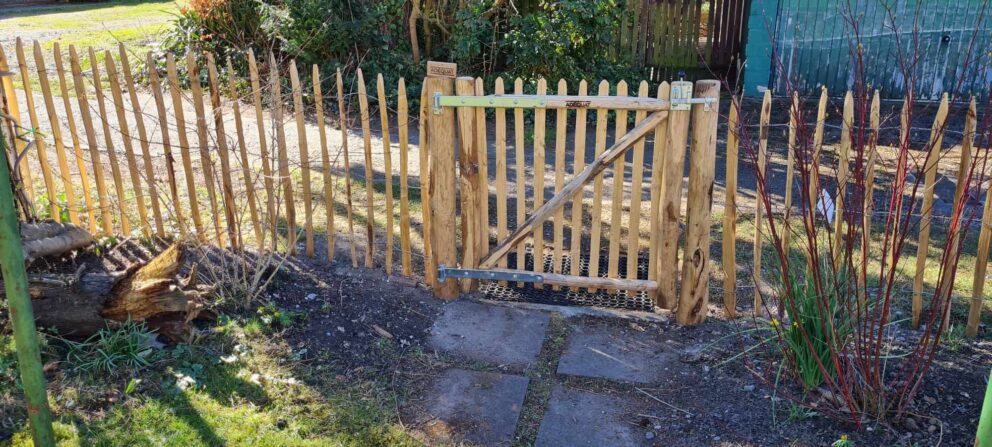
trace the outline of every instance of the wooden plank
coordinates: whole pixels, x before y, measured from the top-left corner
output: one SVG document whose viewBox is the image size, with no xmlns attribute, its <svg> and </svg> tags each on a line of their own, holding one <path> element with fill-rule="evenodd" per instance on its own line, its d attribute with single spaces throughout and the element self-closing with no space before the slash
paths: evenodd
<svg viewBox="0 0 992 447">
<path fill-rule="evenodd" d="M 124 43 L 119 43 L 119 55 L 124 82 L 128 92 L 139 144 L 141 149 L 145 176 L 157 237 L 165 237 L 164 225 L 155 178 L 155 171 L 150 152 L 150 144 L 144 121 L 144 116 L 138 96 L 128 56 Z"/>
<path fill-rule="evenodd" d="M 400 229 L 401 263 L 403 275 L 409 277 L 413 274 L 411 262 L 411 247 L 408 174 L 409 168 L 409 117 L 407 96 L 404 77 L 398 80 L 397 97 L 397 108 L 398 146 L 400 161 L 399 171 L 400 179 Z M 422 206 L 426 207 L 428 205 L 422 202 Z"/>
<path fill-rule="evenodd" d="M 279 180 L 283 191 L 283 200 L 286 211 L 286 218 L 288 230 L 287 235 L 287 253 L 295 256 L 298 237 L 296 222 L 295 201 L 292 181 L 289 168 L 288 152 L 285 137 L 283 110 L 283 101 L 281 89 L 281 81 L 278 69 L 270 69 L 270 103 L 276 135 Z M 278 67 L 274 54 L 269 53 L 270 67 Z"/>
<path fill-rule="evenodd" d="M 22 42 L 19 36 L 16 40 L 16 52 L 25 100 L 33 133 L 37 154 L 41 169 L 49 204 L 49 211 L 53 219 L 57 219 L 60 212 L 57 200 L 58 195 L 48 158 L 44 135 L 42 131 L 35 104 Z M 28 196 L 33 199 L 33 194 Z"/>
<path fill-rule="evenodd" d="M 3 76 L 0 80 L 3 84 L 4 95 L 6 100 L 7 112 L 13 120 L 12 126 L 20 127 L 22 123 L 19 106 L 13 81 L 13 76 Z M 20 157 L 20 162 L 18 167 L 23 189 L 29 200 L 33 204 L 34 199 L 33 182 L 31 170 L 29 166 L 27 157 Z M 14 149 L 18 155 L 22 153 L 27 149 L 27 142 L 19 138 L 14 138 Z M 11 71 L 7 58 L 1 45 L 0 48 L 0 71 Z"/>
<path fill-rule="evenodd" d="M 568 116 L 568 110 L 563 108 L 555 109 L 556 119 L 555 148 L 555 195 L 559 195 L 564 184 L 565 180 L 566 149 Z M 556 210 L 553 220 L 553 233 L 554 243 L 553 248 L 552 269 L 553 273 L 561 273 L 563 268 L 564 224 L 564 206 Z M 562 78 L 558 83 L 558 95 L 567 95 L 567 82 Z M 560 290 L 560 286 L 554 285 L 553 290 Z"/>
<path fill-rule="evenodd" d="M 330 158 L 327 142 L 325 117 L 320 72 L 317 64 L 313 64 L 311 76 L 313 85 L 316 114 L 316 121 L 318 129 L 321 154 L 323 189 L 325 213 L 325 236 L 327 240 L 327 261 L 333 261 L 334 257 L 335 235 L 335 229 L 333 182 Z"/>
<path fill-rule="evenodd" d="M 438 113 L 427 113 L 427 146 L 431 164 L 429 178 L 430 208 L 431 212 L 430 225 L 433 255 L 438 265 L 454 266 L 456 262 L 455 235 L 455 192 L 456 188 L 455 167 L 455 109 L 445 107 Z M 429 74 L 424 85 L 424 93 L 429 98 L 435 94 L 452 95 L 454 88 L 454 79 Z M 428 278 L 431 283 L 435 295 L 448 300 L 456 298 L 459 290 L 457 281 L 450 279 L 441 284 L 435 275 Z"/>
<path fill-rule="evenodd" d="M 181 235 L 186 235 L 187 231 L 183 215 L 176 177 L 168 119 L 164 99 L 161 88 L 161 81 L 157 66 L 152 57 L 150 50 L 146 55 L 146 68 L 150 85 L 155 101 L 160 131 L 160 135 L 166 167 L 169 190 L 172 200 L 171 204 L 173 208 L 174 219 Z"/>
<path fill-rule="evenodd" d="M 710 248 L 709 236 L 711 229 L 712 193 L 715 176 L 715 163 L 717 132 L 719 113 L 719 102 L 712 104 L 696 104 L 692 106 L 692 145 L 690 156 L 686 226 L 685 260 L 682 270 L 681 289 L 676 315 L 677 323 L 684 325 L 695 325 L 703 322 L 706 318 L 709 295 L 709 270 Z M 719 98 L 720 90 L 720 82 L 715 80 L 702 80 L 695 83 L 694 96 L 698 98 Z"/>
<path fill-rule="evenodd" d="M 563 286 L 576 289 L 583 288 L 597 289 L 602 288 L 633 291 L 636 292 L 653 292 L 657 287 L 657 282 L 650 280 L 614 279 L 610 278 L 569 275 L 550 273 L 543 273 L 539 275 L 543 279 L 542 283 L 551 285 L 559 289 Z M 533 274 L 529 271 L 501 268 L 494 268 L 487 270 L 494 273 L 507 274 Z"/>
<path fill-rule="evenodd" d="M 302 90 L 295 60 L 290 60 L 290 76 L 298 141 L 299 156 L 301 171 L 302 192 L 304 205 L 305 226 L 306 238 L 305 252 L 307 257 L 314 257 L 314 246 L 313 213 L 310 167 L 307 134 L 305 123 L 305 111 L 302 100 Z"/>
<path fill-rule="evenodd" d="M 458 127 L 458 164 L 461 205 L 462 265 L 466 268 L 476 268 L 482 255 L 480 239 L 482 234 L 481 227 L 482 223 L 480 194 L 481 180 L 479 174 L 479 150 L 476 138 L 476 117 L 474 108 L 459 108 L 456 112 Z M 474 78 L 469 77 L 458 77 L 455 82 L 455 93 L 459 96 L 475 96 Z M 477 281 L 466 279 L 461 282 L 463 292 L 468 292 L 475 287 Z"/>
<path fill-rule="evenodd" d="M 479 177 L 480 181 L 478 190 L 479 194 L 480 214 L 479 213 L 480 224 L 479 246 L 478 253 L 488 252 L 490 245 L 490 226 L 488 160 L 488 150 L 486 112 L 486 107 L 475 107 L 476 129 L 475 133 L 476 143 L 476 150 L 478 154 Z M 475 95 L 484 96 L 484 86 L 481 78 L 475 78 Z"/>
<path fill-rule="evenodd" d="M 584 226 L 582 215 L 584 200 L 584 188 L 572 199 L 570 240 L 570 275 L 575 276 L 580 275 L 581 244 Z M 587 119 L 588 111 L 584 109 L 577 109 L 575 121 L 573 159 L 573 167 L 572 174 L 573 178 L 585 168 L 586 148 Z M 578 85 L 578 95 L 588 95 L 588 83 L 583 79 Z M 598 276 L 591 272 L 588 276 Z"/>
<path fill-rule="evenodd" d="M 227 58 L 228 90 L 231 101 L 232 113 L 234 117 L 243 183 L 249 208 L 249 216 L 251 220 L 256 247 L 260 250 L 264 249 L 264 229 L 259 216 L 258 204 L 251 163 L 247 150 L 240 105 L 241 101 L 237 85 L 238 79 L 233 67 L 232 59 Z M 322 116 L 319 109 L 317 115 Z M 242 248 L 245 245 L 242 239 Z"/>
<path fill-rule="evenodd" d="M 260 156 L 262 167 L 263 182 L 266 195 L 266 218 L 271 236 L 271 247 L 275 251 L 277 242 L 277 214 L 275 202 L 278 194 L 274 184 L 274 180 L 268 146 L 269 135 L 265 132 L 264 117 L 264 112 L 262 104 L 262 88 L 258 73 L 256 60 L 253 52 L 249 47 L 247 56 L 248 62 L 250 83 L 252 91 L 252 99 L 255 111 L 256 125 L 258 131 Z M 265 235 L 263 231 L 263 237 L 260 241 L 259 246 L 265 246 Z"/>
<path fill-rule="evenodd" d="M 612 171 L 613 179 L 611 194 L 611 215 L 609 239 L 608 278 L 619 278 L 619 259 L 621 251 L 622 240 L 624 189 L 626 164 L 625 157 L 621 157 L 614 162 Z M 616 110 L 615 138 L 626 133 L 628 114 L 627 110 Z M 620 81 L 617 86 L 617 96 L 628 96 L 628 87 L 626 81 Z"/>
<path fill-rule="evenodd" d="M 525 127 L 524 110 L 520 108 L 514 108 L 515 161 L 516 211 L 516 228 L 520 227 L 526 219 L 527 215 L 526 184 L 527 185 L 525 143 Z M 518 269 L 523 269 L 525 265 L 525 249 L 523 241 L 516 248 L 516 265 Z M 514 80 L 514 93 L 523 94 L 523 81 L 519 77 Z M 523 283 L 518 283 L 517 287 L 523 287 Z"/>
<path fill-rule="evenodd" d="M 350 242 L 351 259 L 353 267 L 358 267 L 357 248 L 357 242 L 354 230 L 350 165 L 350 160 L 348 140 L 347 119 L 347 109 L 345 105 L 344 98 L 343 79 L 339 68 L 336 73 L 336 83 L 339 114 L 339 125 L 342 136 L 342 151 L 345 181 L 346 209 Z"/>
<path fill-rule="evenodd" d="M 111 130 L 109 123 L 109 115 L 106 109 L 102 87 L 102 79 L 100 73 L 95 51 L 91 48 L 88 48 L 89 57 L 93 76 L 92 84 L 95 92 L 95 99 L 98 105 L 99 115 L 102 126 L 106 149 L 114 181 L 115 190 L 117 197 L 117 203 L 120 214 L 121 230 L 123 235 L 129 236 L 131 232 L 130 222 L 128 216 L 125 202 L 126 198 L 124 191 L 122 176 L 120 169 L 120 165 L 113 142 Z"/>
<path fill-rule="evenodd" d="M 496 189 L 497 240 L 502 240 L 508 235 L 507 208 L 507 181 L 506 128 L 506 108 L 495 108 L 495 139 L 496 161 L 495 183 Z M 505 92 L 504 80 L 499 76 L 495 82 L 494 91 L 497 96 Z M 502 268 L 507 268 L 507 261 L 504 257 L 497 265 Z M 504 280 L 500 285 L 507 285 Z"/>
<path fill-rule="evenodd" d="M 656 126 L 668 117 L 668 112 L 654 112 L 630 131 L 615 141 L 613 145 L 600 155 L 580 173 L 564 185 L 561 192 L 537 209 L 527 220 L 496 247 L 488 255 L 480 264 L 480 268 L 486 269 L 494 267 L 500 258 L 505 255 L 512 247 L 545 221 L 559 208 L 569 201 L 576 192 L 585 184 L 604 171 L 612 163 L 624 156 L 628 149 L 645 136 Z"/>
<path fill-rule="evenodd" d="M 626 279 L 637 279 L 637 269 L 639 261 L 639 254 L 641 245 L 640 224 L 642 207 L 645 140 L 644 138 L 633 146 L 631 193 L 628 230 Z M 638 97 L 647 97 L 649 93 L 647 81 L 642 81 L 639 86 Z M 646 113 L 638 110 L 635 114 L 635 123 L 638 123 L 645 118 Z"/>
<path fill-rule="evenodd" d="M 365 253 L 365 268 L 373 268 L 374 233 L 374 178 L 371 139 L 367 93 L 364 78 L 360 67 L 356 73 L 358 85 L 358 93 L 360 108 L 360 116 L 363 134 L 365 161 L 366 218 L 366 231 L 367 245 Z"/>
<path fill-rule="evenodd" d="M 68 216 L 71 223 L 79 225 L 79 221 L 71 171 L 70 170 L 61 129 L 61 123 L 54 105 L 54 100 L 47 72 L 47 67 L 42 54 L 40 42 L 35 40 L 34 49 L 34 58 L 47 114 L 49 119 L 51 135 L 55 144 L 57 160 L 61 182 L 65 191 L 65 195 L 68 208 Z M 61 216 L 53 213 L 52 218 L 56 220 L 61 220 Z M 57 203 L 58 197 L 50 196 L 51 200 Z"/>
<path fill-rule="evenodd" d="M 221 164 L 222 196 L 227 232 L 232 248 L 237 249 L 243 247 L 242 238 L 239 222 L 241 215 L 234 215 L 238 210 L 234 197 L 233 184 L 231 172 L 230 155 L 224 123 L 223 106 L 220 95 L 220 83 L 214 58 L 212 53 L 206 53 L 211 104 L 217 143 L 217 151 Z"/>
<path fill-rule="evenodd" d="M 145 238 L 150 238 L 152 233 L 151 227 L 147 214 L 147 208 L 145 204 L 142 184 L 132 141 L 130 126 L 127 120 L 122 92 L 116 66 L 109 50 L 104 52 L 106 68 L 109 85 L 119 127 L 118 131 L 121 135 L 128 167 L 129 175 L 141 226 L 142 232 Z M 107 115 L 103 115 L 105 124 L 111 118 Z M 119 200 L 123 202 L 125 196 L 119 193 Z M 122 213 L 128 212 L 122 203 Z"/>
<path fill-rule="evenodd" d="M 851 141 L 851 130 L 854 119 L 854 111 L 853 94 L 849 90 L 845 96 L 842 114 L 842 122 L 841 139 L 838 146 L 838 164 L 836 173 L 837 189 L 834 200 L 835 204 L 834 235 L 833 244 L 835 269 L 844 261 L 841 257 L 845 251 L 843 248 L 844 240 L 843 236 L 845 215 L 845 205 L 847 185 L 849 181 Z"/>
<path fill-rule="evenodd" d="M 676 305 L 678 298 L 676 287 L 679 269 L 679 242 L 685 157 L 688 140 L 691 111 L 670 111 L 668 123 L 667 153 L 664 160 L 659 212 L 661 213 L 659 250 L 657 270 L 657 277 L 659 285 L 655 299 L 656 305 L 665 309 L 673 309 Z"/>
<path fill-rule="evenodd" d="M 723 223 L 722 254 L 722 263 L 724 270 L 723 295 L 724 307 L 728 317 L 733 319 L 736 315 L 736 290 L 737 286 L 736 269 L 736 232 L 737 206 L 736 202 L 739 146 L 738 100 L 733 97 L 729 113 L 728 122 L 726 161 L 725 199 Z"/>
<path fill-rule="evenodd" d="M 419 187 L 422 212 L 422 230 L 424 253 L 424 274 L 426 278 L 436 277 L 436 265 L 433 257 L 431 241 L 431 227 L 430 223 L 431 207 L 429 188 L 430 169 L 431 163 L 427 145 L 427 124 L 428 118 L 427 113 L 429 101 L 426 88 L 422 88 L 418 123 L 419 131 L 418 153 L 420 166 L 419 179 Z M 426 78 L 421 85 L 426 86 Z"/>
<path fill-rule="evenodd" d="M 927 154 L 924 166 L 924 179 L 923 200 L 919 225 L 920 232 L 917 241 L 917 253 L 915 274 L 913 286 L 912 311 L 914 329 L 920 326 L 920 319 L 923 306 L 922 293 L 924 282 L 924 276 L 929 246 L 932 217 L 932 210 L 937 171 L 937 165 L 943 140 L 944 125 L 948 112 L 948 96 L 945 92 L 942 98 L 933 123 L 930 140 L 927 146 Z"/>
<path fill-rule="evenodd" d="M 210 219 L 213 223 L 214 231 L 213 237 L 221 248 L 225 246 L 224 234 L 221 228 L 221 216 L 217 201 L 213 166 L 210 155 L 209 139 L 203 100 L 203 93 L 200 78 L 200 71 L 194 52 L 186 52 L 188 78 L 190 83 L 190 90 L 195 112 L 197 132 L 201 162 L 201 169 L 208 196 L 211 212 Z"/>
<path fill-rule="evenodd" d="M 767 151 L 772 100 L 770 90 L 765 90 L 759 120 L 759 145 L 757 157 L 757 175 L 755 205 L 754 235 L 753 244 L 753 270 L 752 275 L 755 285 L 753 307 L 755 314 L 760 315 L 764 313 L 761 293 L 764 286 L 762 270 L 762 258 L 764 242 L 763 228 L 765 209 L 764 197 L 767 193 L 764 188 L 770 182 L 767 175 Z"/>
<path fill-rule="evenodd" d="M 97 233 L 96 221 L 92 199 L 90 181 L 87 170 L 74 114 L 71 104 L 68 85 L 64 67 L 63 57 L 59 43 L 55 41 L 53 49 L 54 59 L 59 81 L 60 91 L 73 148 L 73 152 L 83 191 L 84 200 L 87 216 L 87 224 L 89 231 L 93 234 Z"/>
<path fill-rule="evenodd" d="M 658 270 L 661 240 L 661 230 L 663 221 L 661 211 L 661 196 L 664 168 L 669 150 L 668 145 L 668 125 L 665 123 L 655 128 L 654 138 L 650 192 L 650 226 L 648 279 L 654 280 L 658 279 Z M 657 92 L 658 98 L 667 100 L 670 96 L 670 86 L 668 82 L 662 82 L 659 86 Z"/>
<path fill-rule="evenodd" d="M 102 233 L 107 236 L 113 234 L 112 224 L 113 220 L 110 210 L 110 204 L 106 184 L 100 159 L 100 151 L 98 147 L 96 134 L 94 129 L 90 106 L 80 65 L 79 57 L 74 46 L 70 45 L 69 49 L 71 70 L 73 78 L 73 82 L 81 118 L 83 122 L 85 132 L 98 195 Z"/>
<path fill-rule="evenodd" d="M 184 112 L 183 94 L 178 80 L 176 64 L 172 53 L 167 53 L 167 76 L 176 122 L 177 133 L 187 192 L 187 197 L 197 239 L 202 243 L 207 240 L 199 210 L 196 182 L 192 165 L 192 158 L 190 152 L 191 147 L 188 137 Z"/>
<path fill-rule="evenodd" d="M 534 158 L 533 173 L 533 206 L 536 211 L 544 205 L 544 186 L 546 167 L 545 145 L 546 131 L 546 111 L 542 109 L 536 109 L 534 115 Z M 533 229 L 533 270 L 539 273 L 544 271 L 544 226 L 542 222 Z M 537 87 L 537 95 L 546 95 L 547 83 L 543 78 L 538 80 Z M 534 288 L 541 288 L 539 284 Z"/>
<path fill-rule="evenodd" d="M 386 222 L 385 226 L 386 238 L 386 246 L 385 269 L 387 274 L 392 272 L 393 256 L 394 221 L 393 200 L 393 183 L 391 149 L 391 138 L 389 127 L 388 109 L 385 92 L 384 78 L 380 72 L 377 76 L 377 95 L 382 135 L 382 143 L 384 162 L 384 176 L 385 212 Z"/>
<path fill-rule="evenodd" d="M 588 268 L 589 276 L 599 276 L 599 263 L 601 247 L 602 209 L 604 175 L 597 175 L 594 181 L 594 189 L 591 213 L 590 244 Z M 609 109 L 596 109 L 596 127 L 594 157 L 599 158 L 606 148 L 606 142 L 608 126 Z M 609 83 L 604 80 L 599 83 L 597 95 L 608 96 L 610 90 Z M 596 293 L 596 288 L 589 288 L 589 292 Z"/>
</svg>

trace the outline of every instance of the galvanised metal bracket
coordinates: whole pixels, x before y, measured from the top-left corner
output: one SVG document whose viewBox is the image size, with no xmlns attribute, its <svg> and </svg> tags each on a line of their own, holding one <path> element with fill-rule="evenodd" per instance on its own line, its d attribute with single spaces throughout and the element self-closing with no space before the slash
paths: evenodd
<svg viewBox="0 0 992 447">
<path fill-rule="evenodd" d="M 506 108 L 545 108 L 547 103 L 546 99 L 534 98 L 523 98 L 519 97 L 509 98 L 503 98 L 497 95 L 487 96 L 444 96 L 439 92 L 435 92 L 432 110 L 433 114 L 440 114 L 443 107 L 483 107 Z"/>
<path fill-rule="evenodd" d="M 449 279 L 470 279 L 517 282 L 540 283 L 544 281 L 543 276 L 532 273 L 512 273 L 501 271 L 496 271 L 477 269 L 471 269 L 449 268 L 442 264 L 438 266 L 437 278 L 440 283 Z"/>
</svg>

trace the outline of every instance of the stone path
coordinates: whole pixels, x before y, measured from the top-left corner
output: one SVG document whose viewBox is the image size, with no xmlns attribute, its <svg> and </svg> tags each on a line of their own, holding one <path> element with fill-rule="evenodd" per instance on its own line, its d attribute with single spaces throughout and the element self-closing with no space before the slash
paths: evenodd
<svg viewBox="0 0 992 447">
<path fill-rule="evenodd" d="M 665 377 L 677 374 L 688 349 L 659 335 L 663 330 L 656 328 L 648 329 L 626 320 L 604 320 L 579 316 L 566 319 L 558 314 L 460 300 L 449 304 L 431 329 L 430 344 L 439 354 L 453 360 L 450 367 L 435 377 L 418 422 L 429 437 L 446 442 L 493 446 L 528 444 L 540 446 L 628 446 L 651 445 L 661 427 L 644 414 L 671 414 L 658 409 L 660 404 L 639 390 L 663 386 Z"/>
</svg>

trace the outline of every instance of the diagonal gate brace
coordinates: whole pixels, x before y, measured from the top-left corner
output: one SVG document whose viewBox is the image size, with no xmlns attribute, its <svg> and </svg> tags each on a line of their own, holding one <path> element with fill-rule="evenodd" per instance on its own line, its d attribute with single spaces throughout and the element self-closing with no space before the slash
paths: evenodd
<svg viewBox="0 0 992 447">
<path fill-rule="evenodd" d="M 625 154 L 628 149 L 654 129 L 668 117 L 668 111 L 656 111 L 649 115 L 632 129 L 620 138 L 607 150 L 601 154 L 581 172 L 566 184 L 559 193 L 540 207 L 519 227 L 488 254 L 480 263 L 480 269 L 492 269 L 512 248 L 525 239 L 527 235 L 549 218 L 560 208 L 571 199 L 573 195 L 587 183 L 601 173 L 610 165 Z"/>
</svg>

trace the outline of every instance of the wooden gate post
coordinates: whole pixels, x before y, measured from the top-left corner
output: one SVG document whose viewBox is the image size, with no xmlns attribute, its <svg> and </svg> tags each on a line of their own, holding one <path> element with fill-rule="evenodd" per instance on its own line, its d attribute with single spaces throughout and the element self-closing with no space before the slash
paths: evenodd
<svg viewBox="0 0 992 447">
<path fill-rule="evenodd" d="M 719 110 L 719 102 L 706 104 L 693 104 L 692 109 L 692 140 L 690 154 L 686 232 L 686 242 L 682 269 L 681 288 L 676 314 L 678 324 L 693 325 L 701 323 L 705 320 L 709 295 L 708 287 L 709 275 L 709 235 L 711 227 L 710 216 L 712 205 L 712 194 L 714 181 L 716 141 Z M 694 96 L 698 98 L 719 98 L 720 84 L 717 80 L 702 80 L 696 82 Z"/>
<path fill-rule="evenodd" d="M 476 113 L 474 107 L 459 107 L 457 111 L 459 153 L 458 158 L 459 182 L 461 193 L 462 268 L 478 268 L 479 261 L 487 247 L 488 241 L 481 241 L 482 229 L 480 191 L 483 186 L 480 182 L 480 149 L 477 144 Z M 475 96 L 475 78 L 462 76 L 455 80 L 455 93 L 459 96 Z M 477 285 L 477 281 L 466 279 L 462 281 L 462 291 L 470 293 Z M 453 240 L 453 233 L 448 237 Z"/>
<path fill-rule="evenodd" d="M 431 223 L 430 228 L 431 234 L 432 252 L 437 265 L 453 266 L 457 263 L 455 243 L 455 193 L 456 189 L 455 168 L 455 109 L 450 107 L 437 109 L 434 105 L 434 96 L 439 94 L 443 96 L 452 95 L 457 68 L 456 64 L 433 62 L 428 62 L 426 83 L 423 88 L 428 101 L 426 146 L 430 156 L 429 188 Z M 435 295 L 440 298 L 449 300 L 458 297 L 458 284 L 456 280 L 449 279 L 441 283 L 434 274 L 429 280 Z"/>
</svg>

